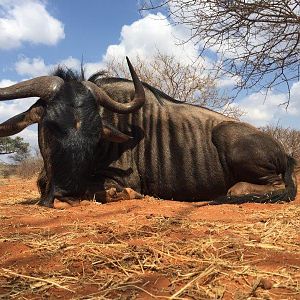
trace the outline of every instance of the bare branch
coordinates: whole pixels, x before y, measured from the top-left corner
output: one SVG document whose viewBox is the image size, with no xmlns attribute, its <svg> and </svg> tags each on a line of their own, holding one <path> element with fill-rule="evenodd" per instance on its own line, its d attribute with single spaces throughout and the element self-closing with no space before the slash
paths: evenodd
<svg viewBox="0 0 300 300">
<path fill-rule="evenodd" d="M 170 20 L 175 24 L 181 24 L 191 29 L 191 38 L 200 48 L 200 54 L 211 49 L 223 58 L 222 68 L 227 73 L 241 78 L 239 88 L 254 88 L 258 91 L 262 89 L 269 90 L 273 87 L 279 86 L 290 91 L 290 85 L 292 81 L 299 80 L 300 58 L 299 60 L 300 46 L 300 1 L 292 0 L 205 0 L 198 1 L 192 0 L 178 0 L 152 1 L 144 0 L 142 10 L 166 10 Z"/>
</svg>

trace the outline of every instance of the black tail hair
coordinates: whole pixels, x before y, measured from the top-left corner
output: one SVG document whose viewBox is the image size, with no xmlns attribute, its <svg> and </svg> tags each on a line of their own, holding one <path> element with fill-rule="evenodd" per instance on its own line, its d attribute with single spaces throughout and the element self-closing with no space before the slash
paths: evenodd
<svg viewBox="0 0 300 300">
<path fill-rule="evenodd" d="M 229 196 L 221 197 L 209 203 L 210 205 L 227 204 L 239 204 L 251 202 L 252 203 L 280 203 L 293 201 L 295 199 L 297 192 L 297 185 L 293 178 L 294 170 L 296 165 L 296 161 L 292 156 L 287 156 L 287 166 L 285 172 L 281 175 L 283 175 L 283 181 L 285 185 L 284 189 L 274 191 L 263 194 L 250 194 L 238 196 Z"/>
</svg>

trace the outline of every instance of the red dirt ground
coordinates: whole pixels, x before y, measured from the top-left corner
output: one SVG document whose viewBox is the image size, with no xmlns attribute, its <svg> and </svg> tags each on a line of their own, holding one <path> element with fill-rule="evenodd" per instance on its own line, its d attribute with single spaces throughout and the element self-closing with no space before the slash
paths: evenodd
<svg viewBox="0 0 300 300">
<path fill-rule="evenodd" d="M 13 179 L 0 180 L 0 299 L 213 299 L 300 299 L 300 193 L 293 203 L 279 204 L 206 205 L 202 203 L 189 203 L 161 200 L 148 197 L 138 200 L 126 200 L 102 205 L 93 203 L 65 209 L 48 209 L 37 206 L 38 193 L 35 180 Z"/>
</svg>

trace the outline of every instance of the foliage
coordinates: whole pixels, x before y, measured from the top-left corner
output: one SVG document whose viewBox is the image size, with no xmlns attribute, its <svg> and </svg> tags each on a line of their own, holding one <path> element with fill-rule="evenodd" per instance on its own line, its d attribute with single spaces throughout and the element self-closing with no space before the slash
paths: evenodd
<svg viewBox="0 0 300 300">
<path fill-rule="evenodd" d="M 0 138 L 0 154 L 13 154 L 9 156 L 14 162 L 18 163 L 27 158 L 30 156 L 30 152 L 29 143 L 25 142 L 22 137 L 17 137 L 13 138 L 9 137 L 2 137 L 4 138 Z"/>
</svg>

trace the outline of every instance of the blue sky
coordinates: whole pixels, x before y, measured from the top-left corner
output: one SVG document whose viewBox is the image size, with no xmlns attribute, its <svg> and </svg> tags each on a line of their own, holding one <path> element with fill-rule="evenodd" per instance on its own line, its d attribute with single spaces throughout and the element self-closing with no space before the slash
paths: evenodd
<svg viewBox="0 0 300 300">
<path fill-rule="evenodd" d="M 8 78 L 15 80 L 23 78 L 15 72 L 14 65 L 19 59 L 22 56 L 30 58 L 39 57 L 44 58 L 48 64 L 54 64 L 70 56 L 81 59 L 82 54 L 85 61 L 99 61 L 109 45 L 118 43 L 122 26 L 126 24 L 130 24 L 141 17 L 138 11 L 137 1 L 131 0 L 92 0 L 86 1 L 78 0 L 74 1 L 68 0 L 53 0 L 49 1 L 40 1 L 45 7 L 50 16 L 58 20 L 62 23 L 65 37 L 59 39 L 54 45 L 50 45 L 28 41 L 23 42 L 20 47 L 16 47 L 1 50 L 0 61 L 1 71 L 1 78 Z M 16 3 L 35 2 L 39 1 L 10 1 Z M 9 17 L 6 10 L 6 15 L 0 17 Z"/>
<path fill-rule="evenodd" d="M 113 55 L 124 59 L 125 55 L 133 57 L 137 54 L 143 57 L 150 57 L 157 49 L 164 53 L 175 55 L 176 59 L 183 61 L 197 56 L 198 52 L 193 44 L 178 45 L 178 38 L 184 39 L 188 37 L 188 31 L 182 27 L 174 27 L 160 14 L 141 15 L 138 10 L 138 1 L 132 0 L 75 0 L 0 0 L 0 87 L 7 86 L 21 80 L 47 74 L 58 64 L 63 64 L 75 68 L 79 67 L 82 55 L 89 74 L 100 69 L 107 58 Z M 291 103 L 287 111 L 279 104 L 285 102 L 287 98 L 287 94 L 281 92 L 271 91 L 266 99 L 263 94 L 248 91 L 248 95 L 241 95 L 236 104 L 248 113 L 243 119 L 257 126 L 280 123 L 284 126 L 300 129 L 300 82 L 292 83 Z M 8 118 L 27 109 L 33 100 L 14 100 L 0 103 L 0 123 Z M 36 144 L 36 126 L 32 126 L 19 134 L 33 145 Z M 232 89 L 232 80 L 227 78 L 225 86 L 228 90 Z"/>
</svg>

